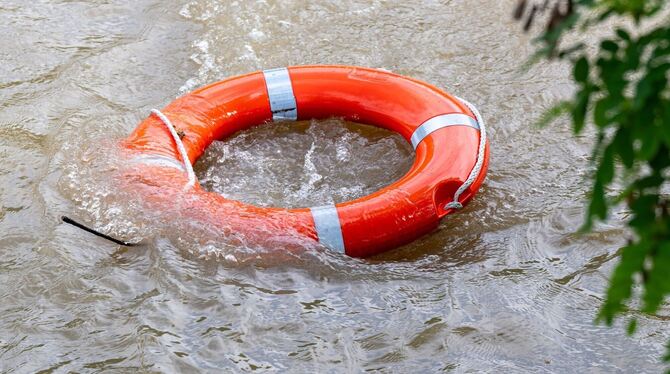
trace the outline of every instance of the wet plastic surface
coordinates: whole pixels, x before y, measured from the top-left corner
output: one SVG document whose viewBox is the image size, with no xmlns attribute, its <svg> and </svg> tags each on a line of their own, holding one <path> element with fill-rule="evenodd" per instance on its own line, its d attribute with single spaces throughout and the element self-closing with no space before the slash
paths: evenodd
<svg viewBox="0 0 670 374">
<path fill-rule="evenodd" d="M 410 242 L 436 228 L 441 218 L 453 211 L 443 208 L 458 187 L 466 180 L 476 161 L 480 132 L 468 126 L 451 126 L 433 132 L 417 145 L 415 162 L 409 172 L 398 181 L 372 194 L 350 201 L 336 204 L 346 253 L 355 257 L 367 257 Z M 471 112 L 455 98 L 428 84 L 381 70 L 344 66 L 300 66 L 289 68 L 299 119 L 322 119 L 334 117 L 376 126 L 397 132 L 409 142 L 414 131 L 423 123 L 439 115 L 457 113 L 473 116 Z M 195 162 L 213 141 L 227 137 L 238 131 L 270 121 L 272 115 L 263 73 L 256 72 L 208 85 L 176 100 L 163 110 L 177 128 L 185 133 L 183 141 L 191 162 Z M 193 200 L 195 205 L 187 211 L 209 212 L 214 225 L 225 217 L 226 222 L 244 233 L 248 224 L 243 217 L 253 216 L 259 220 L 255 223 L 285 231 L 293 229 L 310 238 L 319 240 L 309 209 L 284 209 L 260 207 L 234 202 L 196 186 L 193 193 L 206 196 Z M 156 117 L 150 117 L 141 123 L 124 143 L 129 149 L 145 154 L 158 154 L 179 160 L 175 145 L 166 128 Z M 468 204 L 484 180 L 488 161 L 488 145 L 483 169 L 476 181 L 461 197 L 461 203 Z M 143 175 L 142 180 L 155 176 L 157 184 L 174 183 L 173 177 L 161 180 L 162 172 L 154 171 Z M 243 209 L 243 214 L 237 214 L 229 209 Z M 157 198 L 171 199 L 168 195 Z"/>
</svg>

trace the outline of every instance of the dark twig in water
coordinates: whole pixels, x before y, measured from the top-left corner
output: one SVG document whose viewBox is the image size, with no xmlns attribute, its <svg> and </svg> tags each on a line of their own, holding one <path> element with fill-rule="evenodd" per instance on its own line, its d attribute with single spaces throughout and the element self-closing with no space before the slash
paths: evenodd
<svg viewBox="0 0 670 374">
<path fill-rule="evenodd" d="M 116 244 L 124 246 L 136 246 L 141 243 L 133 243 L 122 241 L 120 240 L 99 232 L 80 223 L 66 216 L 62 216 L 61 218 L 63 222 L 64 222 L 79 228 L 92 234 L 110 241 Z"/>
<path fill-rule="evenodd" d="M 520 21 L 525 17 L 523 28 L 525 32 L 528 32 L 536 19 L 550 8 L 550 0 L 545 0 L 542 2 L 538 1 L 533 4 L 529 4 L 528 0 L 519 0 L 513 14 L 513 18 L 518 21 Z M 551 8 L 551 13 L 546 28 L 546 32 L 550 32 L 560 25 L 564 21 L 574 12 L 574 0 L 556 0 Z"/>
<path fill-rule="evenodd" d="M 514 14 L 513 16 L 515 20 L 520 20 L 524 14 L 527 3 L 527 0 L 520 0 L 517 5 L 515 9 Z"/>
</svg>

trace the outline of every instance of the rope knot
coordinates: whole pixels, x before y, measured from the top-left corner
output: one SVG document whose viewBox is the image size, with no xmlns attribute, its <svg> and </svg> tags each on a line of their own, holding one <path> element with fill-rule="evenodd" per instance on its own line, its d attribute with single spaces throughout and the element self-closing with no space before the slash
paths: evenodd
<svg viewBox="0 0 670 374">
<path fill-rule="evenodd" d="M 486 140 L 487 142 L 486 133 L 486 126 L 483 118 L 475 106 L 466 100 L 457 97 L 474 115 L 480 128 L 480 136 L 476 161 L 466 180 L 457 190 L 454 194 L 453 200 L 445 205 L 445 209 L 454 209 L 458 210 L 463 208 L 462 204 L 459 200 L 460 196 L 473 184 L 478 177 L 483 167 L 485 156 Z"/>
</svg>

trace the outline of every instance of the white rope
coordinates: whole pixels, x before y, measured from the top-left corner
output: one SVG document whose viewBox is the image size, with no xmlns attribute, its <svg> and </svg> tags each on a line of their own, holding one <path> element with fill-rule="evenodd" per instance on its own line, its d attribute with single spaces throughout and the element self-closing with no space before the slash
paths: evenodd
<svg viewBox="0 0 670 374">
<path fill-rule="evenodd" d="M 183 190 L 187 190 L 194 186 L 196 178 L 193 168 L 185 148 L 182 141 L 173 125 L 169 119 L 160 111 L 156 109 L 152 109 L 151 113 L 155 114 L 163 123 L 168 129 L 173 139 L 177 146 L 180 155 L 185 166 L 186 172 L 188 177 L 188 181 Z"/>
<path fill-rule="evenodd" d="M 464 183 L 458 188 L 453 197 L 453 200 L 445 205 L 445 209 L 462 209 L 463 205 L 459 201 L 460 195 L 467 190 L 478 177 L 482 169 L 484 163 L 486 143 L 487 140 L 486 127 L 484 120 L 477 108 L 469 102 L 459 97 L 456 98 L 466 105 L 475 116 L 480 128 L 480 138 L 476 162 L 468 177 Z"/>
</svg>

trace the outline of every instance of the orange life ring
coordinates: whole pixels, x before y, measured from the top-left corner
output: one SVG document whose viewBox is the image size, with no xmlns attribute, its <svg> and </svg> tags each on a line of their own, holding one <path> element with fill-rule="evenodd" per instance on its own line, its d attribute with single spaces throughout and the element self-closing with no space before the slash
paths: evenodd
<svg viewBox="0 0 670 374">
<path fill-rule="evenodd" d="M 471 200 L 484 181 L 489 157 L 489 147 L 487 141 L 481 154 L 478 175 L 470 176 L 478 160 L 481 135 L 476 115 L 469 106 L 452 96 L 428 84 L 385 71 L 367 68 L 343 66 L 297 66 L 242 75 L 206 86 L 176 99 L 162 111 L 183 135 L 182 141 L 190 162 L 195 162 L 212 141 L 228 137 L 238 131 L 270 121 L 321 119 L 333 117 L 376 126 L 397 132 L 414 145 L 416 153 L 415 161 L 410 171 L 396 182 L 370 195 L 334 205 L 300 209 L 264 208 L 226 199 L 221 195 L 203 190 L 197 183 L 189 193 L 191 205 L 182 211 L 231 230 L 238 230 L 243 233 L 253 229 L 261 235 L 278 238 L 293 233 L 317 240 L 328 247 L 355 257 L 366 257 L 406 244 L 435 229 L 444 216 L 454 211 L 453 206 L 448 206 L 457 190 L 471 176 L 470 185 L 457 196 L 458 203 L 465 204 Z M 156 186 L 172 186 L 184 183 L 183 166 L 175 140 L 159 117 L 149 115 L 122 144 L 140 165 L 131 179 Z M 148 199 L 160 200 L 170 198 L 154 193 Z"/>
</svg>

